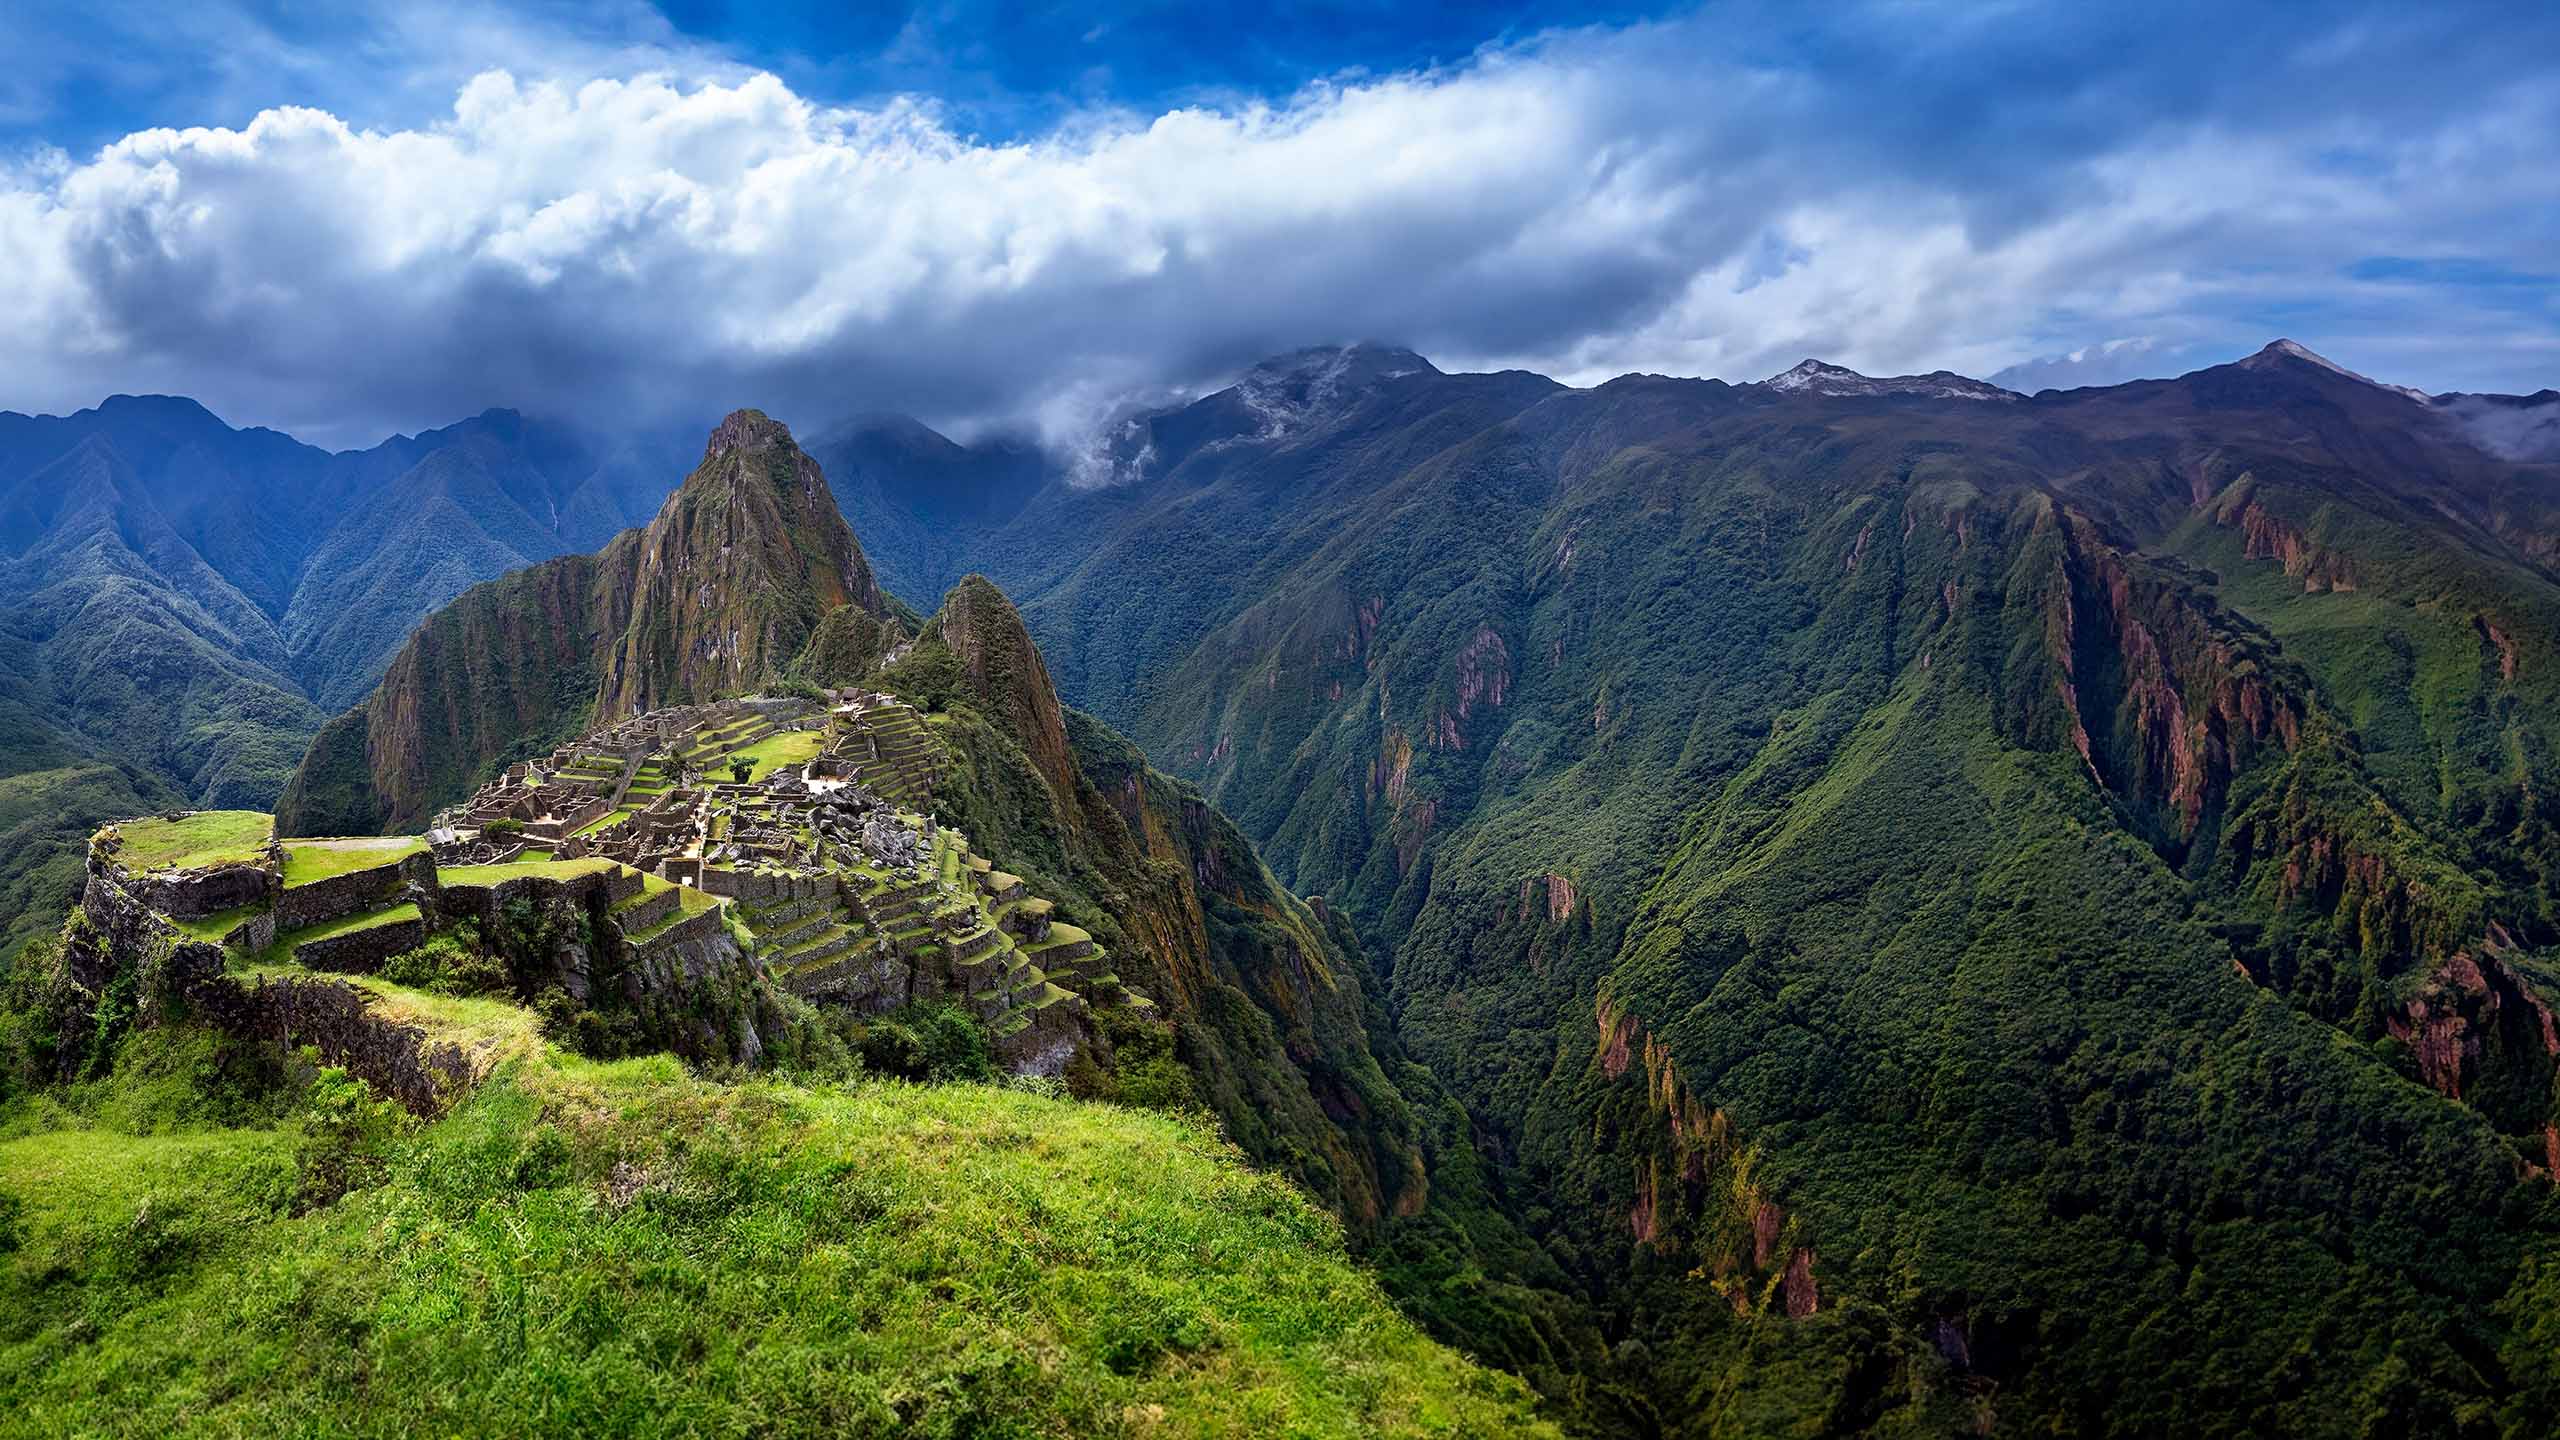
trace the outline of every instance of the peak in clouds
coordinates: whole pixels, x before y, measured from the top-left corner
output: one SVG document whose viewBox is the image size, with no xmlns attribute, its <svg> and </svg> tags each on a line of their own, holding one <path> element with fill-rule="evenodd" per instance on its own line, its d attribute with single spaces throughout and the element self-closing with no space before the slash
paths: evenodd
<svg viewBox="0 0 2560 1440">
<path fill-rule="evenodd" d="M 2436 389 L 2517 389 L 2560 354 L 2549 315 L 2461 302 L 2466 275 L 2527 268 L 2560 247 L 2551 225 L 2560 85 L 2449 24 L 2460 91 L 2382 101 L 2380 53 L 2344 42 L 2313 54 L 2246 20 L 2211 66 L 2088 44 L 2067 25 L 1933 28 L 1919 58 L 1875 40 L 1911 29 L 1907 9 L 1865 11 L 1868 53 L 1808 43 L 1769 12 L 1550 34 L 1474 52 L 1462 65 L 1320 82 L 1282 98 L 1147 111 L 1106 105 L 1019 140 L 980 140 L 926 95 L 850 106 L 719 64 L 537 80 L 531 68 L 477 73 L 432 124 L 372 126 L 323 108 L 273 107 L 234 129 L 138 130 L 77 163 L 57 158 L 0 177 L 0 407 L 70 409 L 117 389 L 192 393 L 232 416 L 349 443 L 502 404 L 575 417 L 700 416 L 750 403 L 809 423 L 894 408 L 952 427 L 1031 424 L 1055 439 L 1130 403 L 1224 383 L 1262 357 L 1351 336 L 1390 335 L 1449 366 L 1525 365 L 1582 383 L 1633 370 L 1757 378 L 1814 353 L 1874 375 L 1952 370 L 2031 390 L 2076 367 L 2157 363 L 2102 336 L 2269 333 L 2253 312 L 2354 300 L 2361 333 L 2390 335 L 2389 308 L 2482 326 L 2492 343 L 2360 353 L 2364 367 Z M 2448 230 L 2477 239 L 2473 264 L 2374 281 L 2351 270 L 2372 253 L 2430 253 Z M 2289 54 L 2291 104 L 2266 104 L 2264 63 Z M 2091 75 L 2104 57 L 2111 85 L 2071 90 L 2046 70 Z"/>
</svg>

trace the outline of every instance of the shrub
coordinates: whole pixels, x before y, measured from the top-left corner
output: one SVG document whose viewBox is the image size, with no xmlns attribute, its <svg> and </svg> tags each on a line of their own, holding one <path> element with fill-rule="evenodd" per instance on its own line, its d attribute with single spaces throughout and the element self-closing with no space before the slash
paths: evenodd
<svg viewBox="0 0 2560 1440">
<path fill-rule="evenodd" d="M 302 1212 L 326 1206 L 348 1192 L 378 1183 L 387 1172 L 389 1147 L 410 1130 L 409 1114 L 394 1102 L 377 1097 L 367 1085 L 338 1066 L 320 1068 L 306 1096 L 301 1120 L 302 1142 L 296 1156 L 297 1180 L 295 1209 Z M 305 1050 L 305 1059 L 316 1060 L 316 1052 Z"/>
<path fill-rule="evenodd" d="M 930 1082 L 984 1080 L 996 1077 L 984 1030 L 972 1016 L 954 1004 L 919 1002 L 868 1020 L 856 1021 L 847 1039 L 860 1055 L 865 1071 Z"/>
<path fill-rule="evenodd" d="M 423 944 L 386 959 L 378 973 L 383 981 L 450 996 L 473 996 L 500 993 L 510 986 L 506 963 L 484 946 L 476 922 L 466 921 L 428 938 Z"/>
</svg>

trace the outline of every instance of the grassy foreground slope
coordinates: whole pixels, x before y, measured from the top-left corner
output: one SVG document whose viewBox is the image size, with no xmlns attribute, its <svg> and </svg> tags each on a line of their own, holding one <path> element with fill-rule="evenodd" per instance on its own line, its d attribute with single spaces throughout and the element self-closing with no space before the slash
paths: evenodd
<svg viewBox="0 0 2560 1440">
<path fill-rule="evenodd" d="M 0 1122 L 0 1372 L 0 1433 L 411 1434 L 501 1433 L 963 1435 L 1538 1433 L 1521 1385 L 1425 1340 L 1344 1257 L 1336 1222 L 1202 1128 L 1174 1118 L 978 1085 L 713 1083 L 662 1057 L 597 1064 L 540 1045 L 435 1123 L 413 1129 L 331 1072 L 243 1089 L 258 1060 L 183 1028 L 137 1035 L 111 1080 L 18 1101 Z"/>
</svg>

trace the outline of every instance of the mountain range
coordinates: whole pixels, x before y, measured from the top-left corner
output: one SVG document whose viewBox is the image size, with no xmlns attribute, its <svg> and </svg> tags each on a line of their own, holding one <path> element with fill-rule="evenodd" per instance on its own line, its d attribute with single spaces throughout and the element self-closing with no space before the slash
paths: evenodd
<svg viewBox="0 0 2560 1440">
<path fill-rule="evenodd" d="M 1283 358 L 1226 392 L 1122 425 L 1105 451 L 1113 484 L 1053 483 L 944 553 L 1014 594 L 1061 687 L 1235 817 L 1284 882 L 1348 917 L 1370 948 L 1401 1050 L 1462 1106 L 1489 1182 L 1610 1344 L 1605 1365 L 1571 1364 L 1583 1405 L 1638 1434 L 1987 1429 L 2085 1433 L 2531 1433 L 2553 1375 L 2531 1320 L 2552 1305 L 2560 854 L 2552 793 L 2560 751 L 2560 475 L 2548 443 L 2560 396 L 2428 396 L 2360 377 L 2288 341 L 2172 380 L 2024 396 L 1947 375 L 1874 379 L 1815 363 L 1752 386 L 1635 375 L 1581 391 L 1528 375 L 1450 375 L 1383 347 Z M 1410 1303 L 1524 1374 L 1557 1365 L 1554 1334 L 1452 1303 L 1448 1276 L 1501 1270 L 1415 1245 Z"/>
<path fill-rule="evenodd" d="M 2364 378 L 2282 340 L 2245 359 L 2167 380 L 2026 396 L 1954 375 L 1872 378 L 1812 360 L 1757 385 L 1633 375 L 1582 390 L 1523 372 L 1465 376 L 1383 344 L 1294 353 L 1190 403 L 1123 416 L 1072 463 L 877 417 L 799 443 L 752 411 L 725 421 L 676 491 L 647 495 L 592 443 L 447 439 L 397 471 L 225 431 L 294 481 L 272 506 L 199 503 L 176 428 L 84 417 L 0 425 L 7 502 L 10 694 L 28 735 L 0 803 L 60 827 L 78 806 L 282 793 L 285 834 L 411 828 L 501 766 L 592 720 L 760 684 L 878 684 L 937 714 L 956 764 L 947 817 L 1063 898 L 1166 1004 L 1176 1056 L 1239 1145 L 1334 1208 L 1401 1302 L 1443 1338 L 1527 1376 L 1571 1425 L 1595 1433 L 2537 1434 L 2560 1400 L 2548 1320 L 2560 1304 L 2560 503 L 2559 396 L 2428 396 Z M 529 568 L 406 570 L 407 549 L 321 556 L 317 516 L 506 512 L 538 524 L 474 523 Z M 343 632 L 289 623 L 314 584 L 339 622 L 397 592 L 416 609 Z"/>
</svg>

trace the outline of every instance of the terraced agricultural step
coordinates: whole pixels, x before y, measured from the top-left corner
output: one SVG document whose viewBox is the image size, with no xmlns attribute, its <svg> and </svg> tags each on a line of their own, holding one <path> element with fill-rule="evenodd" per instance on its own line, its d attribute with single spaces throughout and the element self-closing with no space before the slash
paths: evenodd
<svg viewBox="0 0 2560 1440">
<path fill-rule="evenodd" d="M 861 933 L 844 925 L 831 925 L 795 946 L 782 952 L 774 963 L 785 969 L 796 969 L 830 960 L 855 948 L 862 938 Z"/>
<path fill-rule="evenodd" d="M 616 903 L 610 913 L 627 935 L 654 927 L 676 912 L 681 902 L 680 893 L 670 885 Z"/>
<path fill-rule="evenodd" d="M 838 923 L 838 917 L 830 912 L 819 912 L 805 916 L 782 929 L 770 933 L 758 932 L 765 943 L 788 951 Z"/>
<path fill-rule="evenodd" d="M 813 895 L 769 904 L 747 907 L 744 914 L 747 923 L 761 934 L 770 929 L 786 926 L 829 906 L 831 902 Z"/>
<path fill-rule="evenodd" d="M 1052 927 L 1051 937 L 1046 941 L 1025 947 L 1027 953 L 1044 966 L 1081 959 L 1096 954 L 1096 948 L 1088 937 L 1060 937 L 1057 932 L 1069 928 L 1062 925 Z"/>
</svg>

